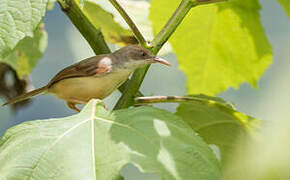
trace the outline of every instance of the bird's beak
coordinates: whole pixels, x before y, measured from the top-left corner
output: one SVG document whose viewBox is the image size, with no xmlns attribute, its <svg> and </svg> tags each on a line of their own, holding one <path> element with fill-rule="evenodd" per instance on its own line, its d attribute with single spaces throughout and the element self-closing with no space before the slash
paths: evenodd
<svg viewBox="0 0 290 180">
<path fill-rule="evenodd" d="M 159 63 L 169 66 L 171 66 L 171 64 L 167 61 L 163 59 L 158 57 L 154 57 L 153 59 L 155 63 Z"/>
</svg>

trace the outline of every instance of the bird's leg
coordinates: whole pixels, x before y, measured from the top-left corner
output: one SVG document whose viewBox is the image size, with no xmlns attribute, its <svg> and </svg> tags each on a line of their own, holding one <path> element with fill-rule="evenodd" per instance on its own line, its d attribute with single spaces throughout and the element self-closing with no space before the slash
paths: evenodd
<svg viewBox="0 0 290 180">
<path fill-rule="evenodd" d="M 67 106 L 71 109 L 77 112 L 81 112 L 80 111 L 76 106 L 76 104 L 83 104 L 84 105 L 88 103 L 86 101 L 76 100 L 68 100 L 70 101 L 66 101 Z M 103 101 L 101 104 L 105 109 L 107 109 Z"/>
<path fill-rule="evenodd" d="M 76 103 L 70 102 L 71 101 L 66 101 L 67 106 L 73 110 L 77 112 L 81 112 L 80 111 L 76 106 Z"/>
<path fill-rule="evenodd" d="M 104 109 L 108 110 L 106 107 L 104 102 L 102 100 L 101 105 L 102 105 Z"/>
</svg>

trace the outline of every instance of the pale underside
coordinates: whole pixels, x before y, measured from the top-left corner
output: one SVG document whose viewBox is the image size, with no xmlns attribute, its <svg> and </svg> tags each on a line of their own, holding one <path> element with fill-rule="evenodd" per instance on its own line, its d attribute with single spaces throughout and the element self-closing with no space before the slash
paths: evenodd
<svg viewBox="0 0 290 180">
<path fill-rule="evenodd" d="M 112 72 L 100 77 L 96 76 L 82 77 L 71 78 L 65 79 L 53 85 L 48 89 L 48 93 L 52 93 L 58 98 L 66 100 L 67 102 L 71 102 L 77 104 L 83 104 L 87 102 L 92 98 L 97 99 L 102 99 L 108 96 L 122 84 L 129 76 L 131 72 L 127 69 L 122 69 Z"/>
</svg>

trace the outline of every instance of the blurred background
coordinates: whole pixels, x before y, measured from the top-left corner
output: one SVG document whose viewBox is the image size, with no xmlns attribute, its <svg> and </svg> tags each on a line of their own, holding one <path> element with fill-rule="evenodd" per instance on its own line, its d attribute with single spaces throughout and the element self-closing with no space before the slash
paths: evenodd
<svg viewBox="0 0 290 180">
<path fill-rule="evenodd" d="M 233 103 L 239 111 L 262 120 L 270 127 L 278 124 L 282 125 L 285 119 L 289 119 L 290 95 L 290 73 L 289 69 L 290 65 L 290 20 L 286 15 L 281 6 L 276 1 L 264 0 L 259 2 L 262 4 L 261 19 L 268 38 L 273 48 L 274 58 L 273 63 L 267 70 L 260 80 L 258 89 L 252 89 L 248 83 L 242 84 L 238 90 L 230 89 L 220 94 L 219 96 Z M 43 57 L 38 63 L 31 73 L 30 79 L 35 87 L 39 87 L 43 86 L 59 71 L 65 67 L 83 59 L 95 55 L 89 46 L 59 7 L 57 4 L 52 11 L 48 11 L 44 19 L 46 29 L 48 33 L 48 47 Z M 0 136 L 10 127 L 25 121 L 69 116 L 76 113 L 66 107 L 65 102 L 48 95 L 35 97 L 27 106 L 14 111 L 9 107 L 0 107 Z M 169 68 L 159 65 L 153 65 L 150 70 L 141 88 L 142 92 L 147 95 L 185 95 L 186 91 L 185 87 L 186 79 L 183 72 L 178 69 L 175 54 L 167 54 L 163 56 L 175 66 Z M 158 179 L 158 177 L 153 175 L 143 175 L 135 168 L 129 165 L 122 169 L 126 179 Z M 110 110 L 120 96 L 120 92 L 116 92 L 106 99 L 105 103 Z M 174 113 L 176 105 L 169 104 L 157 105 Z M 0 103 L 5 102 L 2 98 Z"/>
</svg>

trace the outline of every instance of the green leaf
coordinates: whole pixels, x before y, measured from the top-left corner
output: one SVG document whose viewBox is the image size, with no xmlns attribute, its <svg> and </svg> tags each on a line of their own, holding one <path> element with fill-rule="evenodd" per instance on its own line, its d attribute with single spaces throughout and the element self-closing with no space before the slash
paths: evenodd
<svg viewBox="0 0 290 180">
<path fill-rule="evenodd" d="M 237 88 L 240 84 L 246 81 L 255 87 L 259 78 L 272 62 L 272 50 L 263 30 L 260 20 L 259 12 L 260 6 L 256 0 L 234 0 L 227 2 L 201 6 L 193 8 L 173 35 L 169 40 L 178 58 L 179 66 L 185 73 L 187 77 L 187 84 L 188 94 L 197 94 L 201 93 L 211 95 L 217 94 L 231 87 Z M 177 7 L 181 0 L 171 0 L 169 4 L 167 0 L 153 0 L 151 6 L 151 13 L 150 18 L 152 21 L 155 32 L 159 31 L 168 19 L 168 15 L 173 13 L 174 9 Z"/>
<path fill-rule="evenodd" d="M 216 145 L 219 149 L 221 157 L 222 167 L 226 166 L 230 159 L 233 155 L 240 141 L 244 140 L 251 135 L 255 136 L 255 129 L 258 127 L 259 121 L 251 117 L 237 111 L 228 103 L 221 98 L 205 96 L 206 95 L 197 95 L 189 97 L 197 98 L 201 100 L 194 103 L 182 103 L 178 108 L 176 114 L 181 117 L 191 126 L 193 130 L 197 132 L 208 144 Z"/>
<path fill-rule="evenodd" d="M 48 10 L 52 10 L 54 7 L 56 0 L 48 0 L 47 8 Z"/>
<path fill-rule="evenodd" d="M 47 4 L 47 0 L 19 0 L 15 1 L 7 0 L 0 0 L 0 55 L 0 59 L 4 58 L 11 53 L 19 41 L 28 36 L 32 37 L 35 29 L 39 24 L 41 19 L 44 15 L 46 10 Z"/>
<path fill-rule="evenodd" d="M 20 41 L 10 54 L 6 57 L 0 61 L 4 62 L 8 64 L 14 68 L 19 76 L 22 77 L 29 74 L 36 64 L 37 62 L 42 56 L 46 48 L 47 44 L 47 34 L 45 30 L 44 29 L 44 25 L 40 24 L 36 30 L 34 32 L 33 37 L 26 37 Z"/>
<path fill-rule="evenodd" d="M 290 1 L 288 0 L 277 0 L 283 7 L 285 11 L 288 16 L 289 18 L 290 16 Z"/>
<path fill-rule="evenodd" d="M 191 128 L 178 117 L 166 111 L 148 107 L 143 107 L 120 110 L 111 113 L 103 108 L 100 102 L 96 100 L 92 100 L 86 106 L 80 114 L 65 118 L 27 122 L 19 125 L 8 130 L 0 141 L 0 173 L 2 177 L 9 179 L 100 179 L 108 180 L 120 178 L 120 171 L 126 164 L 131 163 L 137 167 L 143 172 L 156 173 L 166 180 L 203 179 L 221 179 L 219 164 L 216 158 L 211 150 L 203 140 L 195 134 Z"/>
<path fill-rule="evenodd" d="M 104 35 L 105 39 L 113 43 L 122 44 L 120 45 L 129 44 L 136 44 L 137 42 L 133 34 L 130 30 L 123 27 L 121 25 L 114 21 L 114 16 L 110 13 L 106 11 L 100 6 L 98 5 L 98 1 L 94 0 L 84 0 L 80 6 L 83 12 L 88 18 L 93 25 L 98 29 L 101 28 L 102 32 Z M 76 3 L 80 1 L 76 0 Z"/>
</svg>

